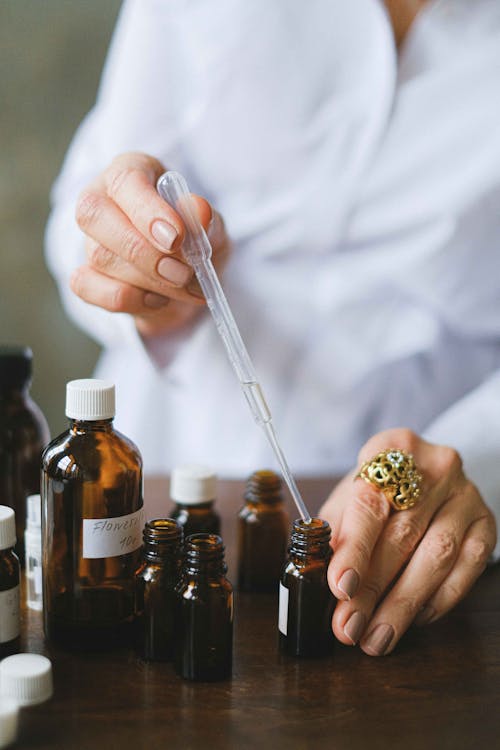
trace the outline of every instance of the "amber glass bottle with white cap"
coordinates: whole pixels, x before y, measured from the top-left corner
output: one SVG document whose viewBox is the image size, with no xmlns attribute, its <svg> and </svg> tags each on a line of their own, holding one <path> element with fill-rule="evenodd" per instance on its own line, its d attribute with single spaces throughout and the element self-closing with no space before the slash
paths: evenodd
<svg viewBox="0 0 500 750">
<path fill-rule="evenodd" d="M 70 420 L 70 429 L 51 442 L 44 452 L 42 462 L 42 521 L 44 621 L 46 637 L 71 648 L 98 650 L 129 640 L 134 611 L 134 573 L 139 564 L 143 525 L 142 462 L 138 449 L 132 442 L 114 429 L 115 401 L 115 386 L 105 380 L 75 380 L 67 384 L 66 413 Z"/>
<path fill-rule="evenodd" d="M 14 511 L 9 507 L 0 505 L 0 659 L 14 653 L 19 650 L 20 626 L 20 565 L 19 560 L 13 549 L 16 543 L 16 528 Z"/>
<path fill-rule="evenodd" d="M 173 468 L 171 477 L 170 490 L 170 497 L 176 504 L 170 516 L 183 526 L 184 538 L 192 534 L 203 533 L 220 534 L 220 518 L 214 507 L 217 487 L 217 481 L 216 476 L 210 468 L 197 464 L 189 464 Z"/>
</svg>

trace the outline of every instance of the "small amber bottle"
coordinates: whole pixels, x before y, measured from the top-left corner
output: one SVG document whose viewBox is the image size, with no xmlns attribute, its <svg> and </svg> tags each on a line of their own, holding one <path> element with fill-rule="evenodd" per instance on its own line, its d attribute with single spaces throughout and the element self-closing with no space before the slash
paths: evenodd
<svg viewBox="0 0 500 750">
<path fill-rule="evenodd" d="M 12 507 L 15 512 L 17 544 L 16 553 L 24 566 L 24 536 L 26 516 L 26 500 L 29 495 L 40 493 L 40 462 L 42 451 L 50 438 L 48 426 L 44 416 L 39 408 L 31 398 L 29 392 L 32 376 L 32 353 L 29 348 L 18 346 L 0 346 L 0 499 L 3 504 Z"/>
<path fill-rule="evenodd" d="M 176 589 L 175 634 L 174 643 L 174 663 L 177 673 L 185 679 L 203 681 L 221 680 L 230 677 L 232 668 L 233 600 L 232 586 L 225 576 L 227 568 L 224 559 L 224 547 L 220 537 L 213 534 L 198 534 L 188 537 L 185 544 L 183 568 L 180 581 Z"/>
<path fill-rule="evenodd" d="M 19 649 L 20 641 L 20 565 L 19 560 L 13 549 L 16 543 L 16 527 L 14 511 L 9 507 L 1 505 L 0 510 L 0 658 L 16 653 Z"/>
<path fill-rule="evenodd" d="M 70 419 L 70 429 L 50 443 L 44 452 L 42 462 L 42 536 L 44 622 L 46 637 L 69 648 L 98 650 L 129 641 L 134 617 L 134 575 L 140 563 L 143 525 L 142 459 L 134 444 L 114 429 L 115 399 L 114 385 L 100 380 L 77 380 L 67 384 L 66 414 Z"/>
<path fill-rule="evenodd" d="M 319 518 L 312 518 L 309 523 L 299 520 L 294 521 L 288 555 L 280 582 L 279 617 L 280 647 L 284 653 L 294 656 L 320 656 L 329 652 L 334 642 L 331 621 L 336 600 L 329 588 L 327 580 L 327 568 L 332 555 L 330 544 L 331 530 L 327 522 Z"/>
<path fill-rule="evenodd" d="M 171 498 L 176 504 L 170 517 L 175 519 L 183 526 L 185 538 L 190 535 L 200 533 L 207 533 L 220 534 L 220 517 L 214 508 L 217 486 L 216 475 L 206 466 L 195 464 L 190 464 L 174 468 L 171 475 L 170 492 Z"/>
<path fill-rule="evenodd" d="M 289 523 L 288 515 L 285 509 L 283 497 L 281 490 L 282 485 L 280 477 L 272 471 L 262 470 L 254 473 L 247 479 L 245 494 L 245 504 L 238 514 L 238 586 L 241 591 L 267 592 L 277 591 L 286 553 Z"/>
<path fill-rule="evenodd" d="M 153 519 L 146 523 L 143 533 L 144 544 L 143 551 L 143 562 L 135 574 L 137 650 L 145 660 L 168 661 L 173 655 L 173 632 L 175 593 L 175 587 L 179 581 L 182 551 L 183 530 L 181 526 L 173 519 Z"/>
</svg>

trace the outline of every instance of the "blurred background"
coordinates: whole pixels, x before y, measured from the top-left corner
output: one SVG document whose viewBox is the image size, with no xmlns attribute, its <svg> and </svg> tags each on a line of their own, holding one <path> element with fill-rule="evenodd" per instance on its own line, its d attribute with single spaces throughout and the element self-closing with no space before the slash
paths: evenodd
<svg viewBox="0 0 500 750">
<path fill-rule="evenodd" d="M 43 254 L 43 235 L 48 212 L 50 187 L 59 170 L 71 137 L 83 116 L 92 106 L 108 44 L 120 6 L 119 0 L 0 0 L 0 144 L 0 343 L 29 345 L 33 349 L 35 371 L 32 394 L 47 416 L 53 436 L 66 428 L 64 412 L 65 384 L 69 379 L 91 376 L 98 354 L 98 347 L 68 321 L 59 301 L 57 290 L 45 266 Z"/>
</svg>

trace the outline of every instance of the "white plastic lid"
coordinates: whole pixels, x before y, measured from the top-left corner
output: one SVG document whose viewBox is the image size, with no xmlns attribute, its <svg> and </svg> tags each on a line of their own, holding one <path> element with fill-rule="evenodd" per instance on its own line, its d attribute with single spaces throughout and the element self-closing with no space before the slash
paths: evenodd
<svg viewBox="0 0 500 750">
<path fill-rule="evenodd" d="M 5 698 L 0 699 L 0 749 L 6 748 L 17 740 L 19 710 L 17 703 L 13 700 Z"/>
<path fill-rule="evenodd" d="M 40 494 L 35 494 L 27 497 L 27 528 L 32 528 L 37 529 L 41 527 L 41 499 Z"/>
<path fill-rule="evenodd" d="M 50 699 L 53 693 L 52 669 L 51 660 L 39 654 L 22 653 L 7 657 L 0 662 L 0 700 L 3 704 L 4 698 L 13 700 L 20 706 L 36 705 Z"/>
<path fill-rule="evenodd" d="M 15 514 L 13 509 L 7 506 L 0 505 L 0 550 L 11 548 L 15 546 L 16 542 Z"/>
<path fill-rule="evenodd" d="M 111 382 L 95 379 L 81 379 L 67 382 L 66 393 L 66 416 L 72 419 L 91 421 L 114 418 L 115 414 L 115 386 Z"/>
<path fill-rule="evenodd" d="M 171 475 L 170 494 L 172 499 L 176 502 L 183 504 L 197 504 L 216 499 L 216 485 L 217 479 L 215 473 L 207 466 L 195 464 L 190 464 L 174 468 Z"/>
</svg>

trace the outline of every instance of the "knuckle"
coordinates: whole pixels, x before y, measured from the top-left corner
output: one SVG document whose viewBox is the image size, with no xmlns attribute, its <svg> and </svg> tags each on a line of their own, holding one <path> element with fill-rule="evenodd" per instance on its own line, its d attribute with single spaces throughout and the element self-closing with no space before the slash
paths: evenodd
<svg viewBox="0 0 500 750">
<path fill-rule="evenodd" d="M 402 615 L 405 621 L 413 621 L 413 620 L 421 609 L 421 603 L 417 597 L 399 596 L 394 599 L 393 604 L 394 608 Z"/>
<path fill-rule="evenodd" d="M 144 253 L 145 243 L 135 229 L 128 229 L 121 238 L 120 246 L 121 244 L 122 253 L 126 261 L 133 265 L 138 264 Z"/>
<path fill-rule="evenodd" d="M 86 190 L 80 194 L 76 206 L 75 216 L 78 226 L 84 231 L 94 224 L 101 212 L 103 203 L 102 196 L 95 192 L 90 190 Z"/>
<path fill-rule="evenodd" d="M 366 485 L 358 490 L 355 496 L 355 504 L 362 512 L 367 514 L 379 522 L 383 522 L 388 518 L 390 510 L 389 503 L 383 494 Z"/>
<path fill-rule="evenodd" d="M 406 559 L 412 554 L 420 540 L 421 536 L 421 530 L 417 522 L 410 517 L 404 517 L 396 516 L 393 525 L 388 529 L 388 541 L 397 551 L 399 555 Z"/>
<path fill-rule="evenodd" d="M 136 167 L 126 163 L 122 163 L 123 160 L 113 162 L 108 174 L 107 187 L 108 195 L 115 200 L 117 199 L 126 183 L 130 181 L 137 173 Z"/>
<path fill-rule="evenodd" d="M 83 281 L 82 274 L 80 269 L 76 269 L 71 275 L 70 284 L 72 290 L 75 295 L 82 298 L 83 288 Z"/>
<path fill-rule="evenodd" d="M 460 455 L 457 450 L 449 446 L 441 445 L 443 446 L 437 446 L 435 454 L 436 458 L 436 467 L 441 474 L 451 474 L 456 475 L 462 473 L 462 460 Z"/>
<path fill-rule="evenodd" d="M 467 562 L 474 568 L 483 568 L 487 563 L 494 546 L 491 541 L 483 537 L 472 537 L 464 543 L 463 553 Z"/>
<path fill-rule="evenodd" d="M 113 312 L 128 312 L 128 291 L 126 286 L 121 285 L 117 285 L 114 291 L 110 296 L 109 301 L 109 310 Z"/>
<path fill-rule="evenodd" d="M 96 269 L 104 269 L 109 266 L 113 255 L 111 251 L 99 244 L 96 245 L 88 249 L 87 253 L 89 264 Z"/>
<path fill-rule="evenodd" d="M 444 567 L 449 565 L 457 557 L 458 545 L 456 537 L 451 531 L 443 530 L 438 533 L 430 535 L 423 541 L 424 548 L 428 556 L 436 563 L 438 567 Z"/>
</svg>

